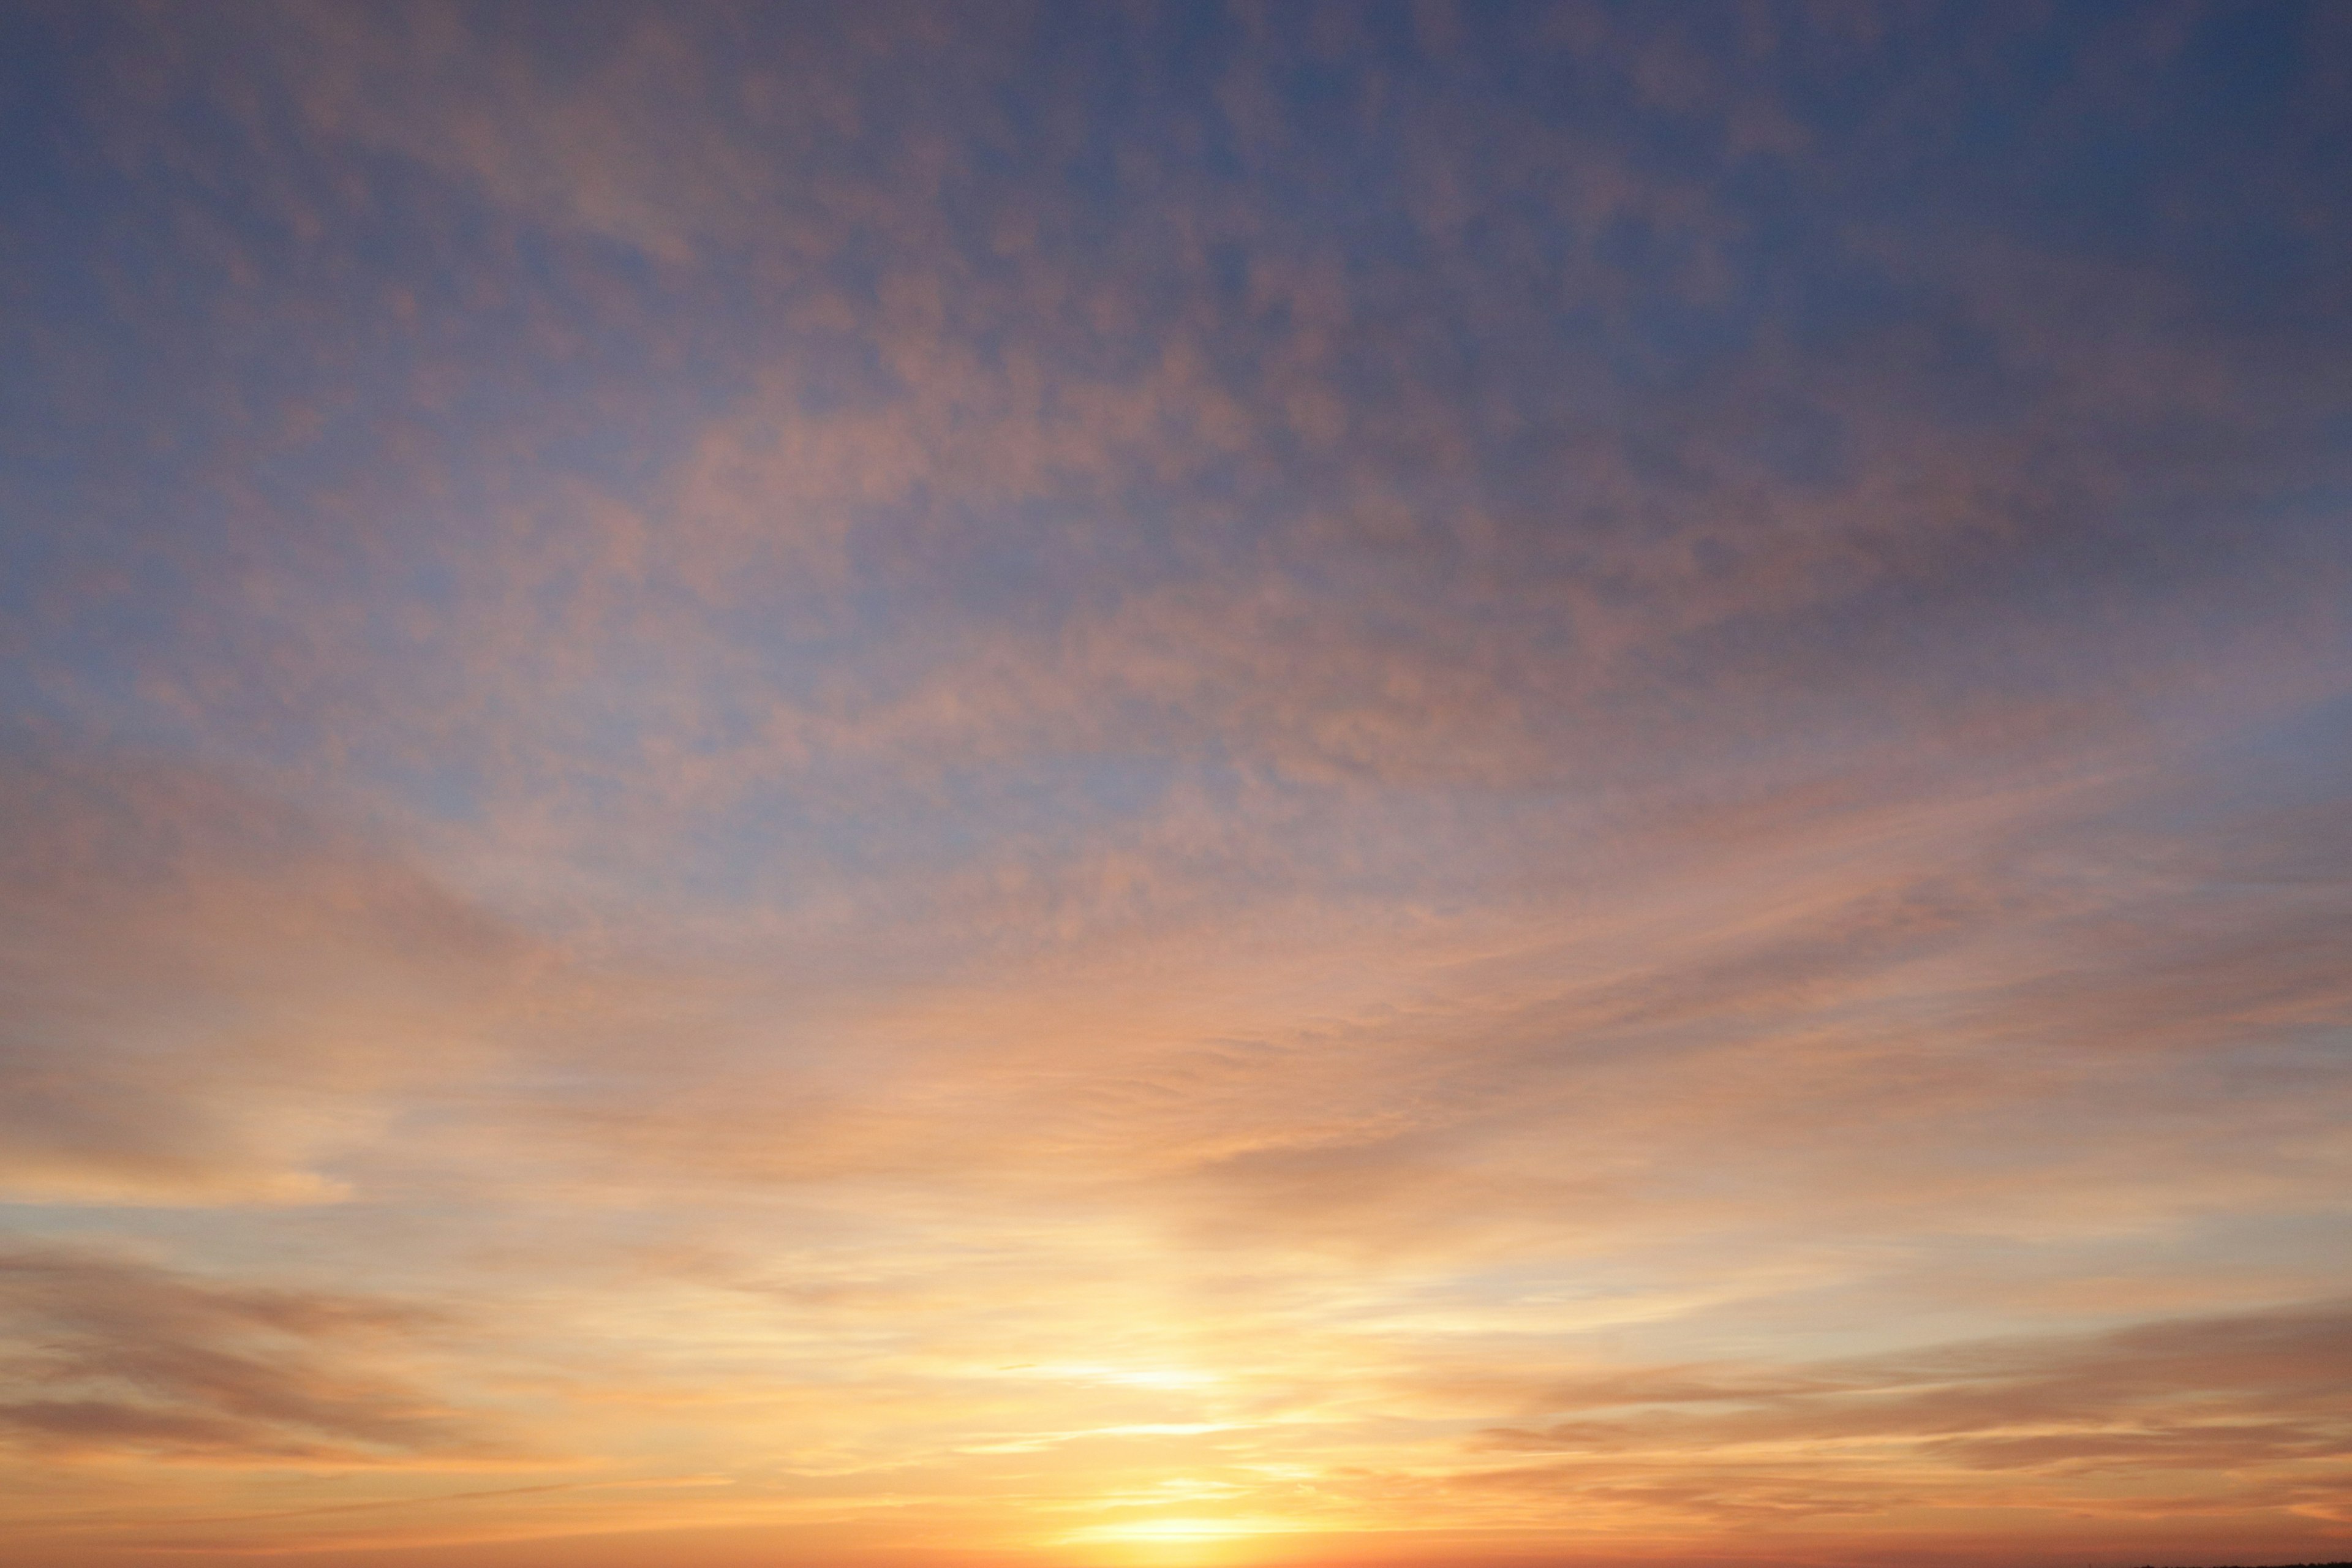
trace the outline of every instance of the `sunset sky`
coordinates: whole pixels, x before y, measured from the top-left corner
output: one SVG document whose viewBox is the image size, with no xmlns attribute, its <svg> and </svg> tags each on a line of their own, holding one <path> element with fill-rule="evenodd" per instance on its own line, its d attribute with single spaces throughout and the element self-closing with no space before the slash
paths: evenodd
<svg viewBox="0 0 2352 1568">
<path fill-rule="evenodd" d="M 2352 1559 L 2352 4 L 2258 3 L 682 4 L 0 0 L 0 1561 L 22 1568 L 2065 1568 Z"/>
</svg>

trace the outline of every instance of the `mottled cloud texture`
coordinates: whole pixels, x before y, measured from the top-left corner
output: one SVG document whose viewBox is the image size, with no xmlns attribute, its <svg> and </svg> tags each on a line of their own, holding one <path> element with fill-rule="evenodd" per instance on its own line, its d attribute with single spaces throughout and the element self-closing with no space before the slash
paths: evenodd
<svg viewBox="0 0 2352 1568">
<path fill-rule="evenodd" d="M 203 5 L 76 3 L 0 10 L 0 1532 L 25 1568 L 232 1561 L 509 1565 L 2031 1564 L 2320 1561 L 2352 1555 L 2352 9 L 2323 4 Z"/>
</svg>

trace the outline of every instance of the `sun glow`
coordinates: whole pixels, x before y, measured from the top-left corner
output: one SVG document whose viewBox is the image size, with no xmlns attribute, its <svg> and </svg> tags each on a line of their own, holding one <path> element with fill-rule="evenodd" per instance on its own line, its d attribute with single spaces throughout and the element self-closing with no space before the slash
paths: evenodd
<svg viewBox="0 0 2352 1568">
<path fill-rule="evenodd" d="M 1066 1544 L 1097 1548 L 1122 1548 L 1117 1560 L 1124 1563 L 1164 1565 L 1168 1568 L 1194 1568 L 1232 1560 L 1232 1551 L 1242 1543 L 1265 1536 L 1291 1532 L 1296 1527 L 1277 1520 L 1182 1516 L 1133 1520 L 1094 1526 L 1073 1532 L 1064 1538 Z"/>
<path fill-rule="evenodd" d="M 1155 1366 L 1134 1367 L 1097 1363 L 1059 1363 L 1014 1369 L 1038 1377 L 1131 1387 L 1165 1390 L 1190 1389 L 1212 1385 L 1223 1381 L 1214 1374 L 1184 1368 Z"/>
<path fill-rule="evenodd" d="M 1147 1541 L 1178 1541 L 1222 1539 L 1259 1532 L 1256 1525 L 1229 1521 L 1195 1519 L 1176 1519 L 1138 1522 L 1105 1527 L 1086 1533 L 1091 1539 Z"/>
</svg>

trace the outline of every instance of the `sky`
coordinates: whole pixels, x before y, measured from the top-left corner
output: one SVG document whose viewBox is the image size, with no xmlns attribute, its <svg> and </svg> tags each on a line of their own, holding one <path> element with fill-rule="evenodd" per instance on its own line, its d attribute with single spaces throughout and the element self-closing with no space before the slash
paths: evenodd
<svg viewBox="0 0 2352 1568">
<path fill-rule="evenodd" d="M 2070 1568 L 2352 1558 L 2352 5 L 2290 3 L 685 4 L 0 3 L 0 1466 L 10 1568 Z"/>
</svg>

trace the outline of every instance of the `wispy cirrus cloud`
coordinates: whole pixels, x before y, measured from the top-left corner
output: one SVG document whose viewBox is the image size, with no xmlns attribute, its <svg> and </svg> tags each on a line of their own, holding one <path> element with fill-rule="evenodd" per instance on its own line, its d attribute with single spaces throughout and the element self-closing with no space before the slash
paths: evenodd
<svg viewBox="0 0 2352 1568">
<path fill-rule="evenodd" d="M 2074 1510 L 2125 1515 L 2274 1508 L 2336 1518 L 2343 1460 L 2352 1438 L 2339 1418 L 2347 1329 L 2341 1307 L 2327 1303 L 2273 1314 L 2155 1321 L 2090 1337 L 1962 1344 L 1793 1368 L 1686 1367 L 1609 1375 L 1529 1393 L 1528 1405 L 1570 1415 L 1547 1424 L 1495 1427 L 1479 1440 L 1489 1450 L 1573 1455 L 1556 1463 L 1477 1472 L 1474 1484 L 1508 1489 L 1590 1488 L 1601 1497 L 1727 1517 L 1876 1511 L 1911 1487 L 1920 1465 L 1982 1473 L 1973 1501 L 2012 1507 L 2038 1495 Z M 2150 1496 L 2146 1480 L 2166 1475 L 2180 1492 Z M 1961 1487 L 1945 1506 L 1966 1506 Z"/>
<path fill-rule="evenodd" d="M 157 761 L 55 755 L 16 759 L 0 778 L 0 855 L 8 1048 L 0 1062 L 0 1192 L 12 1201 L 178 1204 L 321 1202 L 343 1190 L 314 1165 L 319 1156 L 372 1136 L 383 1125 L 383 1096 L 483 1061 L 535 958 L 530 942 L 397 860 L 272 798 L 206 773 Z"/>
<path fill-rule="evenodd" d="M 470 1422 L 397 1375 L 365 1363 L 396 1357 L 404 1342 L 446 1325 L 425 1310 L 354 1295 L 280 1289 L 192 1279 L 146 1262 L 96 1251 L 54 1247 L 14 1251 L 0 1258 L 0 1311 L 5 1314 L 9 1383 L 23 1394 L 0 1405 L 0 1426 L 12 1443 L 41 1456 L 152 1456 L 182 1462 L 247 1466 L 352 1465 L 424 1453 L 479 1453 L 488 1440 Z"/>
</svg>

